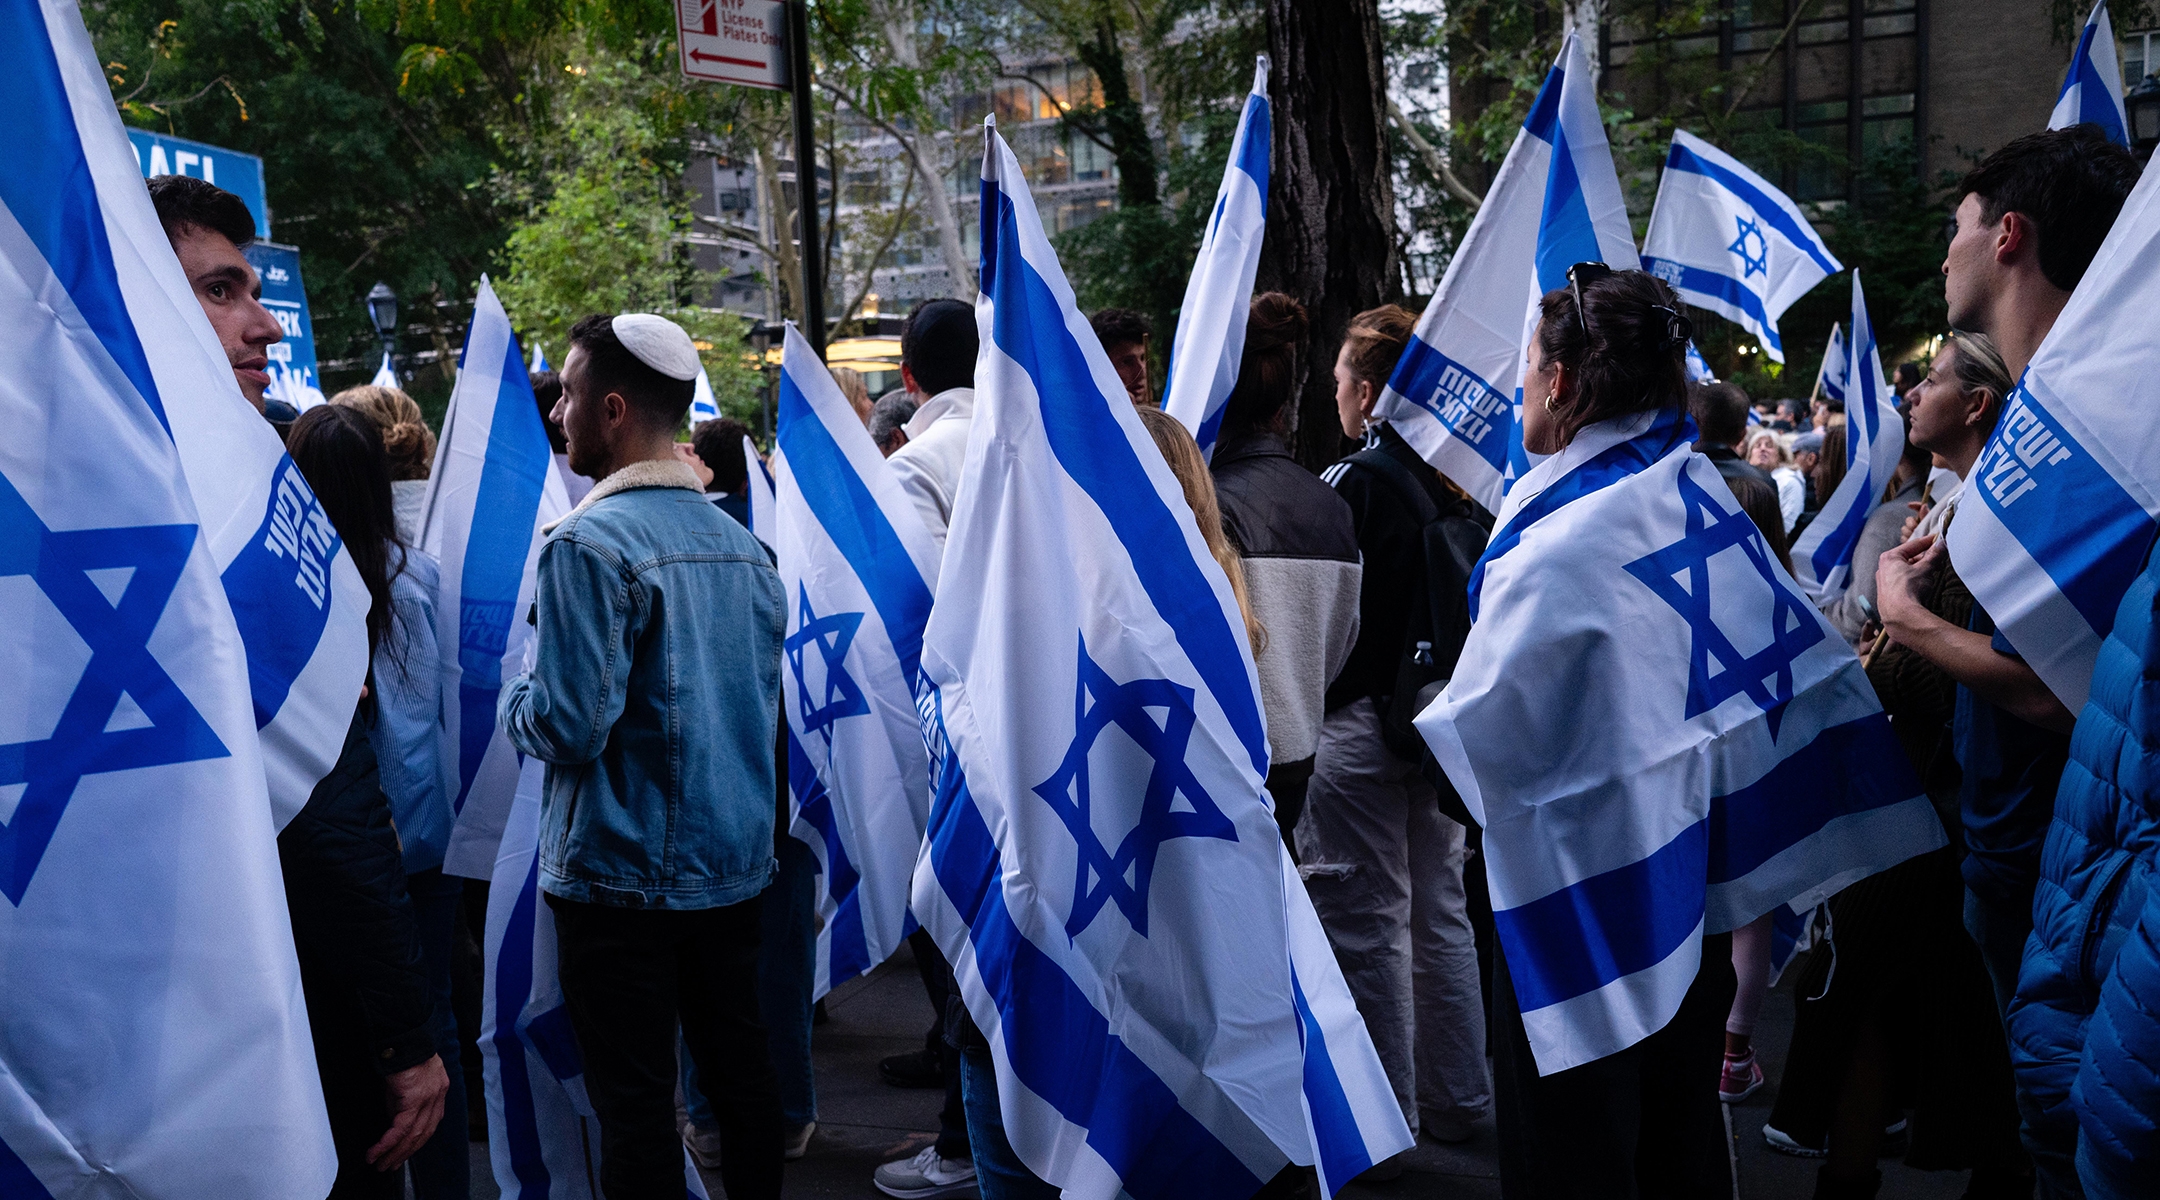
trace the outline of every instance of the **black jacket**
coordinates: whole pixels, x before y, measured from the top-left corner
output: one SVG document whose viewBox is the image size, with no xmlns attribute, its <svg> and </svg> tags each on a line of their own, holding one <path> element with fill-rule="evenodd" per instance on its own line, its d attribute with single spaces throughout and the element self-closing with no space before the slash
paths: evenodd
<svg viewBox="0 0 2160 1200">
<path fill-rule="evenodd" d="M 1224 529 L 1246 558 L 1302 558 L 1357 562 L 1359 555 L 1357 532 L 1350 509 L 1326 483 L 1297 463 L 1279 437 L 1256 432 L 1217 445 L 1210 465 L 1219 500 Z"/>
<path fill-rule="evenodd" d="M 277 839 L 304 994 L 319 1056 L 329 1047 L 364 1048 L 369 1061 L 385 1076 L 419 1065 L 436 1053 L 432 1029 L 433 999 L 422 965 L 418 928 L 406 886 L 399 843 L 362 719 L 356 714 L 339 759 Z"/>
<path fill-rule="evenodd" d="M 1775 489 L 1775 481 L 1770 474 L 1742 459 L 1730 447 L 1706 445 L 1698 443 L 1694 449 L 1708 457 L 1722 477 L 1729 479 L 1737 476 L 1755 479 Z"/>
<path fill-rule="evenodd" d="M 1325 703 L 1329 712 L 1362 698 L 1379 699 L 1393 693 L 1409 627 L 1412 603 L 1421 595 L 1425 566 L 1422 523 L 1401 493 L 1377 472 L 1354 461 L 1354 456 L 1332 465 L 1322 476 L 1350 506 L 1364 563 L 1360 600 L 1360 632 L 1346 664 L 1328 690 Z M 1382 426 L 1366 443 L 1404 465 L 1423 483 L 1441 513 L 1481 518 L 1489 529 L 1490 519 L 1478 505 L 1447 490 L 1438 474 L 1389 426 Z"/>
</svg>

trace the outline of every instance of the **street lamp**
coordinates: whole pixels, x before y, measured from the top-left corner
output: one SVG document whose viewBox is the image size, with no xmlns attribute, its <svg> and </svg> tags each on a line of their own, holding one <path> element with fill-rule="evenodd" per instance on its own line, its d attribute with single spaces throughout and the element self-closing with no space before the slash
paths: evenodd
<svg viewBox="0 0 2160 1200">
<path fill-rule="evenodd" d="M 2149 160 L 2160 141 L 2160 73 L 2149 74 L 2126 94 L 2125 101 L 2132 149 L 2141 161 Z"/>
<path fill-rule="evenodd" d="M 366 296 L 365 301 L 371 323 L 383 345 L 387 360 L 394 357 L 396 345 L 398 296 L 384 282 L 378 281 Z"/>
</svg>

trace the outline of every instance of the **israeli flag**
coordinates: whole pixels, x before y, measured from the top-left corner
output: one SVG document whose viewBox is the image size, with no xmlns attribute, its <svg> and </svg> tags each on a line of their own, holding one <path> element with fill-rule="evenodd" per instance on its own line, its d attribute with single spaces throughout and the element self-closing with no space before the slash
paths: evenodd
<svg viewBox="0 0 2160 1200">
<path fill-rule="evenodd" d="M 537 759 L 523 758 L 492 878 L 484 935 L 485 974 L 479 1047 L 483 1060 L 483 1088 L 488 1114 L 490 1166 L 503 1200 L 601 1200 L 594 1186 L 600 1174 L 600 1127 L 584 1088 L 582 1054 L 570 1023 L 559 981 L 554 920 L 538 888 L 538 846 L 545 765 Z M 685 1147 L 686 1188 L 693 1200 L 709 1200 L 707 1191 Z"/>
<path fill-rule="evenodd" d="M 1685 359 L 1686 375 L 1690 382 L 1716 382 L 1716 377 L 1694 342 L 1690 339 L 1686 347 Z M 1757 422 L 1751 408 L 1749 415 L 1751 424 Z"/>
<path fill-rule="evenodd" d="M 1520 435 L 1521 373 L 1538 324 L 1541 295 L 1567 284 L 1566 271 L 1577 262 L 1603 262 L 1617 270 L 1638 268 L 1633 235 L 1596 101 L 1595 81 L 1578 38 L 1571 33 L 1549 75 L 1375 409 L 1426 460 L 1489 510 L 1497 511 L 1510 483 L 1530 466 Z"/>
<path fill-rule="evenodd" d="M 182 424 L 229 406 L 259 427 L 161 231 L 78 9 L 62 0 L 4 0 L 0 20 L 10 59 L 0 83 L 21 158 L 0 175 L 0 317 L 9 333 L 0 379 L 0 721 L 0 1115 L 0 1192 L 11 1199 L 217 1197 L 263 1200 L 327 1192 L 337 1172 L 284 899 L 247 645 L 222 582 L 214 530 L 173 436 Z M 253 470 L 258 458 L 245 443 L 232 448 L 229 470 Z"/>
<path fill-rule="evenodd" d="M 1204 455 L 1212 456 L 1225 404 L 1239 372 L 1250 302 L 1264 234 L 1270 179 L 1271 123 L 1267 93 L 1269 60 L 1262 54 L 1231 148 L 1228 165 L 1180 309 L 1163 408 L 1193 432 Z"/>
<path fill-rule="evenodd" d="M 1968 477 L 1947 543 L 1960 575 L 2009 641 L 2072 713 L 2083 710 L 2099 648 L 2160 526 L 2160 434 L 2150 417 L 2160 393 L 2160 346 L 2151 335 L 2151 315 L 2160 309 L 2160 175 L 2148 166 L 2093 261 L 2007 401 L 1995 432 Z"/>
<path fill-rule="evenodd" d="M 1819 370 L 1816 390 L 1822 399 L 1833 402 L 1841 407 L 1846 403 L 1846 387 L 1848 376 L 1848 354 L 1841 325 L 1834 323 L 1828 339 Z"/>
<path fill-rule="evenodd" d="M 786 329 L 780 384 L 775 482 L 778 565 L 788 605 L 783 680 L 791 834 L 812 848 L 821 877 L 815 996 L 884 962 L 913 927 L 908 916 L 910 885 L 929 809 L 929 774 L 913 692 L 938 569 L 938 550 L 890 467 L 815 351 L 790 322 Z"/>
<path fill-rule="evenodd" d="M 2060 129 L 2086 122 L 2098 125 L 2110 141 L 2127 148 L 2130 144 L 2120 61 L 2105 0 L 2098 0 L 2086 21 L 2047 128 Z"/>
<path fill-rule="evenodd" d="M 1784 571 L 1709 460 L 1693 452 L 1694 423 L 1670 408 L 1597 424 L 1516 483 L 1470 583 L 1474 626 L 1448 687 L 1415 723 L 1483 829 L 1495 925 L 1540 1074 L 1551 1074 L 1619 1052 L 1666 1025 L 1698 972 L 1702 936 L 1732 930 L 1783 904 L 1797 915 L 1851 883 L 1946 841 L 1854 653 Z"/>
<path fill-rule="evenodd" d="M 991 1044 L 1005 1128 L 1020 1158 L 1068 1196 L 1245 1200 L 1287 1162 L 1316 1163 L 1327 1193 L 1412 1140 L 1278 834 L 1262 782 L 1269 758 L 1254 666 L 1230 584 L 1206 548 L 1175 480 L 1077 308 L 1009 147 L 986 128 L 977 411 L 922 657 L 921 709 L 936 783 L 929 834 L 915 875 L 914 912 L 949 957 L 971 1015 Z"/>
<path fill-rule="evenodd" d="M 1822 501 L 1818 515 L 1796 539 L 1791 550 L 1793 574 L 1819 604 L 1839 597 L 1850 581 L 1851 556 L 1865 522 L 1879 502 L 1904 450 L 1904 424 L 1881 368 L 1877 346 L 1865 305 L 1859 270 L 1853 270 L 1851 334 L 1845 342 L 1845 360 L 1841 374 L 1846 396 L 1846 474 L 1832 494 Z"/>
<path fill-rule="evenodd" d="M 751 515 L 751 533 L 769 548 L 776 547 L 778 539 L 774 480 L 750 437 L 744 435 L 743 446 L 746 462 L 746 484 Z"/>
<path fill-rule="evenodd" d="M 372 386 L 397 389 L 402 386 L 393 366 L 390 354 L 385 350 L 382 361 L 375 375 L 370 381 Z"/>
<path fill-rule="evenodd" d="M 1755 334 L 1769 358 L 1781 363 L 1786 360 L 1776 321 L 1794 301 L 1832 274 L 1844 269 L 1794 202 L 1736 158 L 1684 130 L 1675 130 L 1642 251 L 1642 267 L 1663 279 L 1689 304 L 1716 312 Z"/>
<path fill-rule="evenodd" d="M 526 617 L 534 602 L 535 570 L 543 529 L 571 510 L 514 332 L 491 284 L 483 277 L 430 477 L 420 542 L 442 567 L 437 639 L 444 652 L 446 762 L 457 774 L 445 784 L 456 812 L 444 868 L 447 874 L 491 878 L 518 776 L 518 756 L 496 724 L 496 703 L 504 677 L 520 672 L 535 637 Z"/>
<path fill-rule="evenodd" d="M 718 419 L 721 415 L 718 409 L 707 371 L 701 362 L 696 379 L 694 394 L 688 417 L 689 422 L 693 427 L 702 421 Z"/>
<path fill-rule="evenodd" d="M 535 374 L 553 370 L 545 356 L 543 347 L 536 342 L 532 353 L 529 372 Z"/>
</svg>

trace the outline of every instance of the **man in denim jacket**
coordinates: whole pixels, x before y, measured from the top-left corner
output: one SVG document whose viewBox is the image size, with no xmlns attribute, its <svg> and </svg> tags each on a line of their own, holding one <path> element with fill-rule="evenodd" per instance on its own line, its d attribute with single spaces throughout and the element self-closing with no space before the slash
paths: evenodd
<svg viewBox="0 0 2160 1200">
<path fill-rule="evenodd" d="M 687 333 L 664 317 L 591 316 L 575 325 L 555 417 L 566 432 L 571 470 L 600 482 L 550 533 L 538 559 L 536 665 L 502 691 L 499 719 L 515 747 L 548 763 L 542 813 L 540 884 L 556 921 L 561 986 L 584 1059 L 586 1087 L 601 1125 L 603 1190 L 612 1197 L 684 1197 L 684 1153 L 674 1125 L 677 1023 L 710 1097 L 724 1143 L 723 1183 L 733 1200 L 778 1198 L 782 1171 L 782 1111 L 756 1002 L 760 894 L 773 874 L 774 736 L 784 618 L 782 588 L 765 552 L 743 527 L 710 505 L 672 445 L 692 398 L 699 359 Z"/>
</svg>

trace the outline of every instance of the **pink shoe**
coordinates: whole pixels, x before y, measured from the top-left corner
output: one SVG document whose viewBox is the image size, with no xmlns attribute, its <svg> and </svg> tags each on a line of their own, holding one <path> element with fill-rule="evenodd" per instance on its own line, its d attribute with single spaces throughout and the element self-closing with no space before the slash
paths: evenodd
<svg viewBox="0 0 2160 1200">
<path fill-rule="evenodd" d="M 1724 1057 L 1719 1086 L 1719 1098 L 1725 1104 L 1737 1104 L 1743 1102 L 1764 1086 L 1765 1076 L 1751 1048 L 1745 1055 L 1737 1058 L 1729 1054 Z"/>
</svg>

